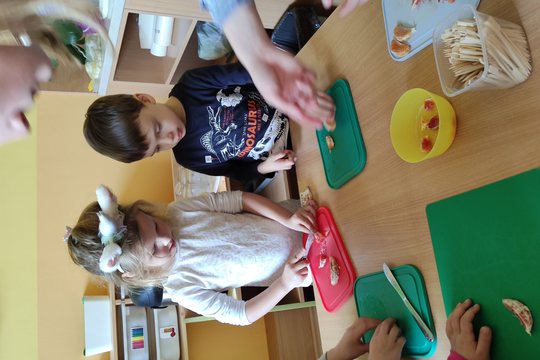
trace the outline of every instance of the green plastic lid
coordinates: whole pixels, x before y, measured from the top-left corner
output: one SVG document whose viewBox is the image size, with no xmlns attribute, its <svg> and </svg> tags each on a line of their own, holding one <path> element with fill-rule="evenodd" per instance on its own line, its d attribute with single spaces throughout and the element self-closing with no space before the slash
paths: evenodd
<svg viewBox="0 0 540 360">
<path fill-rule="evenodd" d="M 355 281 L 354 294 L 358 315 L 383 320 L 390 317 L 394 318 L 401 329 L 406 341 L 402 355 L 405 357 L 418 358 L 431 356 L 434 352 L 436 347 L 436 338 L 432 343 L 427 340 L 412 316 L 406 308 L 398 294 L 392 287 L 382 271 L 360 277 Z M 427 295 L 422 275 L 417 268 L 411 265 L 404 265 L 391 270 L 412 305 L 435 335 L 435 329 Z M 364 342 L 369 342 L 373 334 L 373 330 L 364 335 Z"/>
<path fill-rule="evenodd" d="M 335 121 L 336 119 L 336 129 L 329 133 L 325 128 L 317 130 L 316 134 L 323 163 L 326 179 L 328 184 L 331 188 L 338 189 L 351 179 L 362 171 L 366 163 L 366 152 L 354 103 L 351 91 L 347 81 L 340 79 L 335 82 L 328 92 L 335 102 L 336 108 Z M 326 141 L 327 134 L 333 138 L 335 145 L 332 151 L 329 150 Z"/>
</svg>

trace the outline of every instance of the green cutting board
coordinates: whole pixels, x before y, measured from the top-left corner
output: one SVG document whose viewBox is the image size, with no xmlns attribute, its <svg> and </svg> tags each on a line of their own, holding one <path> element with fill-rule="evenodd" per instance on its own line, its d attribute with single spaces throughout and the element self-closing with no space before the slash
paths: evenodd
<svg viewBox="0 0 540 360">
<path fill-rule="evenodd" d="M 360 277 L 355 281 L 354 293 L 358 316 L 364 316 L 383 320 L 390 317 L 395 319 L 406 340 L 402 356 L 409 358 L 420 358 L 429 357 L 434 353 L 436 346 L 436 338 L 432 343 L 427 340 L 409 311 L 395 290 L 390 284 L 383 272 L 377 272 Z M 423 277 L 417 268 L 411 265 L 404 265 L 391 269 L 397 281 L 409 300 L 435 336 L 435 329 Z M 366 344 L 370 341 L 374 331 L 370 331 L 364 335 L 363 340 Z"/>
<path fill-rule="evenodd" d="M 336 124 L 335 131 L 329 132 L 324 128 L 317 130 L 316 134 L 318 142 L 326 179 L 329 186 L 334 189 L 340 188 L 363 170 L 366 164 L 367 157 L 353 98 L 350 88 L 346 80 L 338 79 L 328 91 L 328 93 L 334 101 L 336 108 L 335 118 Z M 335 143 L 335 147 L 330 151 L 325 140 L 327 135 L 331 136 Z"/>
<path fill-rule="evenodd" d="M 483 306 L 475 321 L 475 329 L 487 324 L 493 329 L 492 360 L 533 360 L 540 359 L 540 168 L 538 168 L 474 190 L 428 205 L 426 209 L 446 312 L 450 313 L 457 303 L 469 298 Z M 533 326 L 532 336 L 527 335 L 517 319 L 500 303 L 503 298 L 517 299 L 529 307 L 537 324 Z"/>
</svg>

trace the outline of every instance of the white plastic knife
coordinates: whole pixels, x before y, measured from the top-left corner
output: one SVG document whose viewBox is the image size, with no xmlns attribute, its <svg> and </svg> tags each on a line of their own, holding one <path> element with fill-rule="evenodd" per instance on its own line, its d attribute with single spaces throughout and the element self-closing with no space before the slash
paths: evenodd
<svg viewBox="0 0 540 360">
<path fill-rule="evenodd" d="M 420 328 L 426 339 L 430 342 L 434 342 L 434 335 L 415 309 L 414 308 L 406 296 L 396 279 L 392 272 L 385 262 L 383 265 L 383 271 L 387 279 L 398 294 L 402 300 L 405 306 L 411 314 L 416 322 Z"/>
</svg>

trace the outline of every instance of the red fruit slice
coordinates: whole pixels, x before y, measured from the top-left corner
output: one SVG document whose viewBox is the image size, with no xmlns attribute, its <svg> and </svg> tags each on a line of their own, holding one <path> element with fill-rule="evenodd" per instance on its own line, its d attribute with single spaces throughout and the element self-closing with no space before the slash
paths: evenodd
<svg viewBox="0 0 540 360">
<path fill-rule="evenodd" d="M 433 110 L 435 107 L 435 103 L 433 99 L 429 98 L 425 100 L 424 101 L 424 109 L 427 111 Z"/>
<path fill-rule="evenodd" d="M 427 135 L 423 137 L 421 147 L 422 145 L 422 151 L 427 153 L 431 151 L 433 147 L 433 144 L 429 137 Z"/>
<path fill-rule="evenodd" d="M 426 125 L 426 128 L 433 130 L 437 130 L 439 127 L 439 117 L 440 116 L 436 115 L 432 117 Z"/>
<path fill-rule="evenodd" d="M 503 299 L 502 304 L 511 312 L 517 317 L 528 335 L 531 335 L 531 331 L 533 324 L 533 320 L 532 315 L 528 307 L 522 303 L 516 300 L 512 299 Z"/>
</svg>

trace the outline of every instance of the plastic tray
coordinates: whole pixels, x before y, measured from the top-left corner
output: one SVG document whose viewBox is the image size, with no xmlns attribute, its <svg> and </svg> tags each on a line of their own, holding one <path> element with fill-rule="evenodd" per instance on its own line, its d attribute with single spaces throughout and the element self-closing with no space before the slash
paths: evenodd
<svg viewBox="0 0 540 360">
<path fill-rule="evenodd" d="M 335 189 L 339 188 L 362 171 L 366 163 L 366 152 L 352 95 L 349 85 L 345 80 L 340 79 L 335 82 L 332 87 L 328 90 L 328 94 L 333 98 L 336 106 L 336 129 L 332 132 L 328 132 L 325 128 L 317 130 L 316 134 L 323 163 L 326 179 L 329 186 Z M 329 135 L 334 139 L 335 145 L 334 149 L 330 152 L 326 143 L 326 136 Z"/>
<path fill-rule="evenodd" d="M 438 2 L 438 0 L 427 0 L 416 8 L 412 9 L 412 0 L 382 0 L 382 5 L 388 49 L 391 58 L 396 61 L 405 61 L 432 43 L 433 30 L 442 19 L 452 12 L 457 10 L 463 4 L 469 4 L 476 8 L 481 0 L 457 0 L 453 3 L 445 2 Z M 393 29 L 399 23 L 410 26 L 415 26 L 416 30 L 408 42 L 411 46 L 411 52 L 402 57 L 398 57 L 391 52 L 391 42 L 394 36 Z"/>
<path fill-rule="evenodd" d="M 436 339 L 431 343 L 425 338 L 416 322 L 403 303 L 400 297 L 387 280 L 383 272 L 379 272 L 360 277 L 355 281 L 354 292 L 356 305 L 359 316 L 365 316 L 383 320 L 389 317 L 395 318 L 406 340 L 402 356 L 411 358 L 429 357 L 434 353 L 436 346 Z M 394 275 L 413 306 L 435 335 L 435 329 L 423 278 L 418 269 L 411 265 L 404 265 L 391 269 Z M 374 332 L 370 331 L 364 337 L 364 342 L 369 342 Z"/>
<path fill-rule="evenodd" d="M 308 254 L 308 258 L 311 270 L 324 307 L 329 312 L 333 312 L 339 309 L 343 303 L 351 297 L 353 293 L 353 284 L 356 277 L 355 271 L 329 208 L 321 207 L 317 210 L 317 222 L 320 232 L 324 234 L 329 231 L 327 237 L 319 243 L 314 241 Z M 340 268 L 339 282 L 334 286 L 330 284 L 330 280 L 330 257 L 335 258 Z M 321 252 L 321 246 L 326 245 L 326 253 L 328 257 L 326 265 L 321 269 L 319 269 L 319 260 Z M 303 240 L 304 246 L 308 235 L 304 233 Z"/>
</svg>

